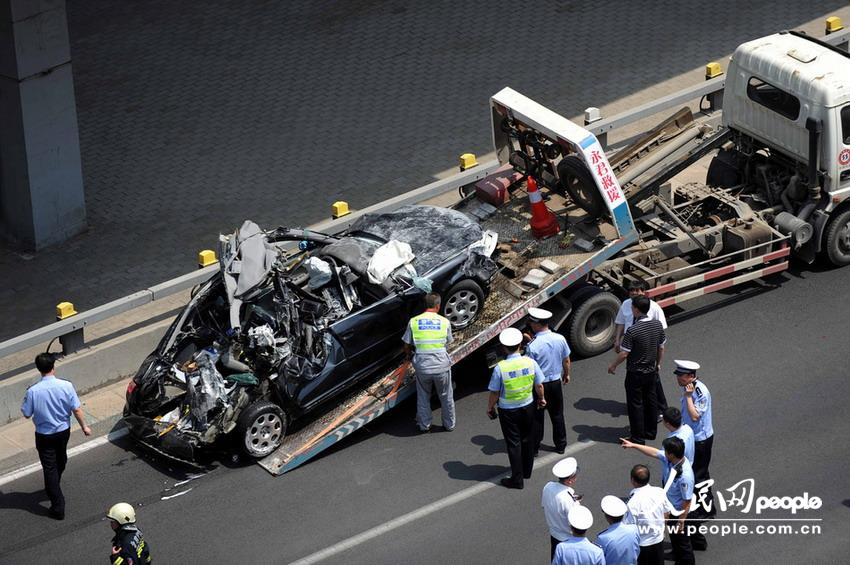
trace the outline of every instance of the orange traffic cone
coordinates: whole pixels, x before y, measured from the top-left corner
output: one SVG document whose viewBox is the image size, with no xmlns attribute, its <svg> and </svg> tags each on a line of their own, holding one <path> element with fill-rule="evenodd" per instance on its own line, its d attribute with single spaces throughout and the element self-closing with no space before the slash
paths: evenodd
<svg viewBox="0 0 850 565">
<path fill-rule="evenodd" d="M 539 239 L 551 236 L 558 233 L 560 229 L 556 216 L 547 208 L 543 201 L 542 196 L 538 190 L 537 184 L 534 178 L 530 176 L 527 179 L 527 191 L 530 203 L 532 216 L 530 222 L 530 226 L 534 237 Z"/>
</svg>

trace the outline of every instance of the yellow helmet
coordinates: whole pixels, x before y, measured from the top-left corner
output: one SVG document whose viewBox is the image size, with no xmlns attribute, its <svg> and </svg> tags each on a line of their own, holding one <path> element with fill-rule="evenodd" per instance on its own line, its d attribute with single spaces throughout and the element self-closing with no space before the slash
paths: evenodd
<svg viewBox="0 0 850 565">
<path fill-rule="evenodd" d="M 124 502 L 120 502 L 112 506 L 107 513 L 107 517 L 121 524 L 127 524 L 134 523 L 136 520 L 135 511 L 132 505 Z"/>
</svg>

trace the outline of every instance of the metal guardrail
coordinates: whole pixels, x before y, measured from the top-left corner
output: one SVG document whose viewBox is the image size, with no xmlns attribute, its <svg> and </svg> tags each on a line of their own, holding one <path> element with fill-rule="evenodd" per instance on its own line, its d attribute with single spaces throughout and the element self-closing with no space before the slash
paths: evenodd
<svg viewBox="0 0 850 565">
<path fill-rule="evenodd" d="M 65 339 L 63 350 L 67 353 L 84 346 L 83 331 L 86 326 L 108 319 L 149 303 L 193 287 L 207 280 L 219 267 L 215 264 L 165 282 L 10 339 L 0 343 L 0 358 L 49 341 L 57 337 Z M 321 222 L 309 228 L 314 230 L 329 233 L 339 232 L 355 219 L 365 214 L 391 211 L 407 204 L 417 203 L 448 192 L 481 179 L 497 170 L 500 166 L 497 161 L 491 161 L 358 211 L 338 219 Z M 609 118 L 598 120 L 586 126 L 604 145 L 609 132 L 670 108 L 696 99 L 721 93 L 725 83 L 725 76 L 721 75 L 697 85 L 686 88 L 654 101 L 639 106 Z M 849 28 L 823 36 L 822 40 L 832 45 L 847 49 L 850 32 Z"/>
</svg>

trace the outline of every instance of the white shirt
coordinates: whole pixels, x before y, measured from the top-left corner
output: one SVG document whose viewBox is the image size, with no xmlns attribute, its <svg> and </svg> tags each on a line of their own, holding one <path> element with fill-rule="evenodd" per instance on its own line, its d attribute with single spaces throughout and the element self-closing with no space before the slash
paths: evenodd
<svg viewBox="0 0 850 565">
<path fill-rule="evenodd" d="M 544 510 L 544 514 L 549 530 L 551 536 L 559 541 L 563 541 L 572 536 L 567 517 L 569 511 L 574 504 L 578 504 L 573 497 L 574 492 L 572 488 L 555 481 L 550 481 L 544 487 L 542 497 L 542 505 Z"/>
<path fill-rule="evenodd" d="M 623 325 L 623 335 L 634 322 L 632 307 L 632 299 L 630 298 L 624 301 L 621 306 L 615 319 L 615 324 Z M 667 329 L 667 324 L 665 314 L 659 305 L 654 301 L 650 299 L 650 306 L 646 317 L 652 320 L 657 320 L 661 322 L 663 328 Z"/>
<path fill-rule="evenodd" d="M 662 542 L 664 538 L 664 513 L 674 510 L 663 488 L 648 485 L 632 490 L 630 498 L 627 504 L 628 510 L 622 522 L 638 525 L 641 547 L 653 545 Z"/>
</svg>

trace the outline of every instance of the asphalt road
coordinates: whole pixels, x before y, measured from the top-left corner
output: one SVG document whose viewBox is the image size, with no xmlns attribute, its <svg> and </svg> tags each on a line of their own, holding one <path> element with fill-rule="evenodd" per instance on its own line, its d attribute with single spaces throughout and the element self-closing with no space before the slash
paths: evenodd
<svg viewBox="0 0 850 565">
<path fill-rule="evenodd" d="M 523 491 L 509 491 L 488 482 L 502 476 L 508 466 L 498 425 L 485 417 L 485 377 L 472 366 L 457 369 L 458 429 L 452 433 L 414 434 L 413 403 L 406 403 L 319 458 L 286 475 L 274 478 L 256 465 L 222 465 L 202 477 L 178 486 L 188 473 L 117 445 L 106 445 L 71 460 L 63 482 L 68 502 L 68 519 L 59 523 L 44 517 L 40 475 L 34 474 L 0 488 L 0 563 L 89 563 L 106 559 L 111 532 L 102 515 L 110 504 L 123 500 L 138 505 L 139 522 L 159 563 L 291 563 L 330 548 L 327 563 L 411 563 L 546 562 L 549 544 L 538 497 L 557 456 L 548 452 Z M 713 395 L 716 438 L 711 471 L 721 491 L 744 479 L 754 478 L 756 496 L 818 496 L 823 508 L 790 514 L 787 510 L 745 513 L 730 510 L 719 518 L 782 520 L 761 524 L 801 526 L 805 522 L 786 522 L 787 518 L 820 519 L 821 535 L 709 535 L 709 551 L 696 555 L 700 563 L 836 563 L 845 561 L 849 499 L 843 478 L 850 450 L 842 434 L 848 388 L 846 370 L 847 309 L 842 300 L 850 290 L 850 271 L 816 268 L 787 273 L 780 288 L 769 290 L 753 287 L 748 298 L 702 311 L 692 309 L 680 314 L 671 327 L 664 382 L 669 399 L 677 395 L 670 359 L 684 357 L 702 362 L 702 374 Z M 621 375 L 606 375 L 609 354 L 575 363 L 574 380 L 568 387 L 568 438 L 581 467 L 577 488 L 596 517 L 591 537 L 603 529 L 599 502 L 605 494 L 627 494 L 629 467 L 646 458 L 615 444 L 627 423 Z M 647 459 L 653 473 L 660 467 Z"/>
</svg>

